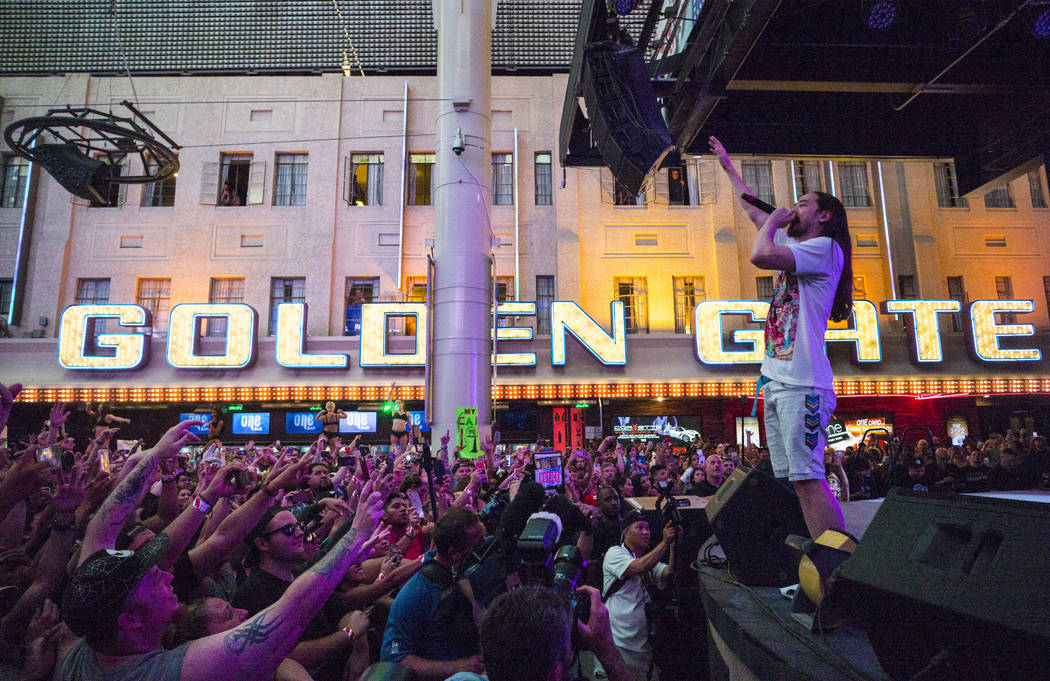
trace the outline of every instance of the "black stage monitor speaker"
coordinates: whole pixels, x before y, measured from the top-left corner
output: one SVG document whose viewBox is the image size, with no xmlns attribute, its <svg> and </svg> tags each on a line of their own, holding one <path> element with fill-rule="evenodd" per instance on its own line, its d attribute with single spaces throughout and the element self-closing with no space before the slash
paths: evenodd
<svg viewBox="0 0 1050 681">
<path fill-rule="evenodd" d="M 809 536 L 798 499 L 794 492 L 771 476 L 747 467 L 738 467 L 710 499 L 707 506 L 707 517 L 729 563 L 729 569 L 734 578 L 747 585 L 760 586 L 785 586 L 798 582 L 799 552 L 784 543 L 789 534 Z"/>
<path fill-rule="evenodd" d="M 894 489 L 885 500 L 852 556 L 843 563 L 830 591 L 835 598 L 847 604 L 866 629 L 883 668 L 896 679 L 908 679 L 930 666 L 921 678 L 1014 679 L 1047 678 L 1046 658 L 1050 647 L 1050 504 L 974 496 L 934 497 L 907 490 Z"/>
<path fill-rule="evenodd" d="M 668 153 L 675 148 L 657 102 L 640 50 L 612 41 L 590 43 L 585 47 L 582 87 L 593 138 L 599 147 L 602 158 L 614 176 L 629 194 L 634 195 L 647 185 Z"/>
</svg>

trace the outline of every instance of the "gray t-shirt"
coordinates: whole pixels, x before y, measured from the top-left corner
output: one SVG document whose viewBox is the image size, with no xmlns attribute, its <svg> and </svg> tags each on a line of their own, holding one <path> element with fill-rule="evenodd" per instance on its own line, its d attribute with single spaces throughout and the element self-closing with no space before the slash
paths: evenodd
<svg viewBox="0 0 1050 681">
<path fill-rule="evenodd" d="M 158 650 L 137 655 L 121 666 L 106 670 L 100 669 L 96 664 L 94 651 L 80 638 L 57 667 L 53 681 L 82 681 L 88 679 L 97 681 L 179 681 L 182 666 L 190 641 L 172 650 Z"/>
</svg>

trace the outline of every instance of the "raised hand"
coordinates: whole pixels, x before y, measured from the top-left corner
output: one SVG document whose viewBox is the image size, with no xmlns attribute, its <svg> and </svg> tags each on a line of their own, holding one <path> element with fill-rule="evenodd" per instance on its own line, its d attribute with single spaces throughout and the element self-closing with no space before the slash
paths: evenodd
<svg viewBox="0 0 1050 681">
<path fill-rule="evenodd" d="M 21 383 L 15 383 L 8 386 L 0 383 L 0 431 L 5 426 L 9 418 L 14 405 L 15 400 L 22 388 Z"/>
<path fill-rule="evenodd" d="M 205 422 L 197 420 L 186 420 L 175 425 L 166 432 L 151 450 L 156 453 L 163 459 L 176 457 L 182 446 L 192 442 L 199 442 L 200 438 L 189 430 L 193 427 L 204 425 Z M 111 429 L 115 434 L 117 429 Z"/>
<path fill-rule="evenodd" d="M 723 144 L 714 136 L 710 136 L 708 141 L 709 143 L 709 149 L 717 158 L 720 164 L 724 167 L 730 164 L 729 155 Z"/>
<path fill-rule="evenodd" d="M 87 483 L 82 464 L 77 463 L 71 471 L 55 470 L 55 477 L 56 486 L 53 492 L 49 492 L 47 501 L 54 509 L 56 514 L 72 514 L 80 505 L 85 497 Z"/>
<path fill-rule="evenodd" d="M 69 416 L 69 412 L 65 408 L 65 403 L 59 402 L 52 406 L 49 416 L 49 420 L 52 427 L 56 428 L 65 423 Z"/>
</svg>

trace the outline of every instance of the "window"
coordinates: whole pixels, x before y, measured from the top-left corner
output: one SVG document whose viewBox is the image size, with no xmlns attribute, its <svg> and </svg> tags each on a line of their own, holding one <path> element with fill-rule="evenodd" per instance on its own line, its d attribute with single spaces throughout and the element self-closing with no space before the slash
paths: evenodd
<svg viewBox="0 0 1050 681">
<path fill-rule="evenodd" d="M 668 186 L 668 205 L 691 205 L 690 197 L 685 168 L 681 166 L 675 166 L 665 169 Z"/>
<path fill-rule="evenodd" d="M 536 335 L 550 335 L 551 331 L 551 322 L 550 318 L 551 306 L 555 298 L 554 276 L 548 275 L 538 275 L 536 278 L 536 291 L 535 295 L 536 309 Z"/>
<path fill-rule="evenodd" d="M 9 208 L 17 208 L 22 206 L 23 197 L 28 176 L 29 164 L 28 160 L 13 154 L 3 154 L 2 159 L 2 176 L 0 184 L 0 207 Z"/>
<path fill-rule="evenodd" d="M 1027 176 L 1029 184 L 1031 199 L 1031 204 L 1033 208 L 1047 208 L 1048 206 L 1046 195 L 1043 190 L 1039 168 L 1034 168 L 1028 172 Z"/>
<path fill-rule="evenodd" d="M 534 158 L 535 196 L 535 205 L 552 205 L 552 156 L 550 152 L 537 152 Z"/>
<path fill-rule="evenodd" d="M 305 278 L 301 277 L 291 278 L 275 278 L 271 278 L 269 335 L 275 335 L 277 324 L 277 306 L 282 303 L 305 303 Z"/>
<path fill-rule="evenodd" d="M 614 298 L 624 303 L 624 310 L 626 325 L 626 334 L 649 333 L 647 305 L 647 282 L 645 277 L 615 277 L 614 282 Z"/>
<path fill-rule="evenodd" d="M 249 195 L 253 154 L 222 153 L 220 163 L 220 180 L 217 204 L 223 206 L 244 206 Z"/>
<path fill-rule="evenodd" d="M 771 162 L 767 160 L 745 160 L 741 162 L 742 179 L 755 193 L 756 197 L 772 205 L 776 204 L 773 187 Z"/>
<path fill-rule="evenodd" d="M 375 301 L 379 295 L 379 277 L 366 278 L 358 277 L 347 277 L 345 287 L 345 296 L 346 302 L 344 336 L 359 336 L 361 331 L 362 313 L 362 304 Z"/>
<path fill-rule="evenodd" d="M 1009 185 L 1004 185 L 985 194 L 984 198 L 985 208 L 1004 208 L 1011 209 L 1016 207 L 1014 200 L 1010 192 Z"/>
<path fill-rule="evenodd" d="M 756 276 L 756 299 L 772 301 L 774 289 L 772 276 Z"/>
<path fill-rule="evenodd" d="M 641 191 L 636 194 L 632 194 L 619 180 L 614 180 L 615 185 L 614 204 L 621 206 L 647 206 L 647 196 L 645 190 Z"/>
<path fill-rule="evenodd" d="M 853 300 L 867 300 L 866 283 L 864 276 L 853 276 Z"/>
<path fill-rule="evenodd" d="M 513 205 L 514 200 L 513 175 L 513 154 L 505 152 L 495 152 L 491 154 L 492 174 L 492 205 Z"/>
<path fill-rule="evenodd" d="M 363 206 L 382 205 L 382 192 L 384 157 L 383 153 L 352 153 L 344 163 L 344 179 L 343 198 L 350 205 Z"/>
<path fill-rule="evenodd" d="M 898 275 L 898 298 L 907 300 L 916 299 L 917 295 L 914 275 Z"/>
<path fill-rule="evenodd" d="M 681 334 L 688 334 L 692 332 L 693 314 L 695 308 L 698 303 L 706 299 L 706 279 L 702 276 L 674 276 L 673 283 L 675 314 L 675 332 Z"/>
<path fill-rule="evenodd" d="M 13 295 L 13 279 L 10 278 L 0 279 L 0 318 L 7 322 Z"/>
<path fill-rule="evenodd" d="M 308 171 L 308 153 L 296 153 L 278 152 L 275 156 L 275 169 L 273 199 L 273 206 L 300 206 L 306 204 L 307 177 Z"/>
<path fill-rule="evenodd" d="M 840 177 L 839 197 L 845 207 L 869 207 L 873 205 L 868 188 L 868 163 L 861 161 L 839 161 L 838 166 Z"/>
<path fill-rule="evenodd" d="M 242 276 L 234 278 L 211 278 L 210 284 L 209 303 L 240 303 L 244 301 L 244 286 L 245 280 Z M 206 319 L 206 325 L 205 336 L 222 336 L 226 334 L 226 318 L 221 318 Z"/>
<path fill-rule="evenodd" d="M 948 276 L 947 280 L 948 298 L 959 302 L 962 309 L 965 309 L 967 303 L 963 279 L 963 276 Z M 951 314 L 951 323 L 952 331 L 958 332 L 964 330 L 962 312 Z"/>
<path fill-rule="evenodd" d="M 1011 276 L 995 276 L 995 282 L 997 299 L 1004 300 L 1012 300 L 1014 296 Z M 1012 324 L 1016 323 L 1016 314 L 1012 313 L 1002 313 L 1001 316 L 1003 324 Z"/>
<path fill-rule="evenodd" d="M 86 304 L 107 304 L 109 300 L 110 279 L 106 278 L 88 278 L 86 279 L 78 279 L 77 284 L 75 300 L 75 304 L 79 305 Z"/>
<path fill-rule="evenodd" d="M 1048 312 L 1050 312 L 1050 276 L 1043 276 L 1044 296 L 1046 300 Z"/>
<path fill-rule="evenodd" d="M 502 303 L 515 300 L 514 281 L 514 276 L 497 276 L 495 284 L 496 288 L 495 292 L 496 302 L 497 306 Z M 501 327 L 513 326 L 513 318 L 509 317 L 497 316 L 497 325 Z"/>
<path fill-rule="evenodd" d="M 425 303 L 427 298 L 427 281 L 426 277 L 406 277 L 406 288 L 407 292 L 405 300 L 409 302 Z M 416 321 L 415 317 L 407 317 L 403 319 L 404 327 L 404 335 L 414 336 L 416 332 Z M 391 318 L 390 323 L 393 324 L 399 321 L 395 318 Z M 388 329 L 388 333 L 396 333 L 396 329 Z"/>
<path fill-rule="evenodd" d="M 695 168 L 697 176 L 698 204 L 713 203 L 717 201 L 717 174 L 719 171 L 716 162 L 711 160 L 703 159 L 695 162 Z"/>
<path fill-rule="evenodd" d="M 425 206 L 432 205 L 434 175 L 433 171 L 436 157 L 435 153 L 410 153 L 409 158 L 409 164 L 407 176 L 406 200 L 408 205 Z"/>
<path fill-rule="evenodd" d="M 968 208 L 968 201 L 960 196 L 959 191 L 955 166 L 953 162 L 940 162 L 934 164 L 934 170 L 938 207 L 945 208 Z"/>
<path fill-rule="evenodd" d="M 168 328 L 168 318 L 170 306 L 170 292 L 171 278 L 140 278 L 137 284 L 136 303 L 149 311 L 153 320 L 153 331 L 158 332 L 166 332 Z"/>
<path fill-rule="evenodd" d="M 92 199 L 89 204 L 92 207 L 122 207 L 126 199 L 127 185 L 110 181 L 101 194 L 103 200 Z M 127 158 L 117 154 L 99 153 L 95 155 L 95 159 L 111 166 L 109 175 L 119 177 L 125 175 Z"/>
<path fill-rule="evenodd" d="M 176 189 L 177 173 L 173 173 L 165 179 L 155 182 L 143 185 L 140 203 L 142 207 L 173 207 Z M 151 158 L 147 158 L 148 165 L 147 169 L 149 173 L 155 173 L 159 170 L 157 162 Z"/>
<path fill-rule="evenodd" d="M 808 193 L 818 191 L 824 191 L 824 186 L 820 162 L 816 161 L 792 161 L 792 169 L 794 180 L 795 200 Z"/>
</svg>

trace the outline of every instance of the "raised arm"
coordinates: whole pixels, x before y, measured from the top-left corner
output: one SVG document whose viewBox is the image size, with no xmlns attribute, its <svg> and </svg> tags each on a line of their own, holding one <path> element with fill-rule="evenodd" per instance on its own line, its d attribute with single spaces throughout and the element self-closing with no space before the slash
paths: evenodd
<svg viewBox="0 0 1050 681">
<path fill-rule="evenodd" d="M 268 508 L 272 506 L 280 490 L 296 487 L 310 466 L 310 458 L 304 455 L 297 463 L 290 458 L 290 446 L 285 451 L 260 490 L 226 518 L 206 541 L 191 550 L 189 556 L 197 574 L 203 577 L 212 574 L 230 555 L 238 544 L 242 542 L 249 532 L 262 517 Z"/>
<path fill-rule="evenodd" d="M 734 195 L 738 200 L 751 221 L 760 229 L 765 222 L 766 213 L 740 198 L 740 194 L 749 194 L 754 195 L 754 191 L 748 186 L 729 158 L 728 153 L 720 141 L 712 135 L 709 139 L 709 150 L 716 155 L 719 163 L 727 175 L 733 188 Z"/>
<path fill-rule="evenodd" d="M 242 679 L 269 678 L 278 665 L 293 649 L 306 626 L 338 585 L 347 569 L 377 541 L 387 534 L 388 530 L 382 528 L 365 541 L 376 521 L 382 515 L 382 499 L 378 493 L 370 493 L 359 507 L 353 526 L 320 561 L 293 581 L 277 602 L 235 628 L 194 641 L 188 647 L 179 678 L 184 681 L 236 681 Z"/>
<path fill-rule="evenodd" d="M 143 453 L 141 458 L 107 498 L 88 525 L 80 553 L 80 564 L 96 551 L 114 547 L 117 536 L 129 517 L 144 497 L 148 480 L 162 459 L 174 457 L 185 443 L 198 440 L 189 428 L 202 422 L 197 421 L 183 421 L 167 431 L 157 445 Z"/>
</svg>

